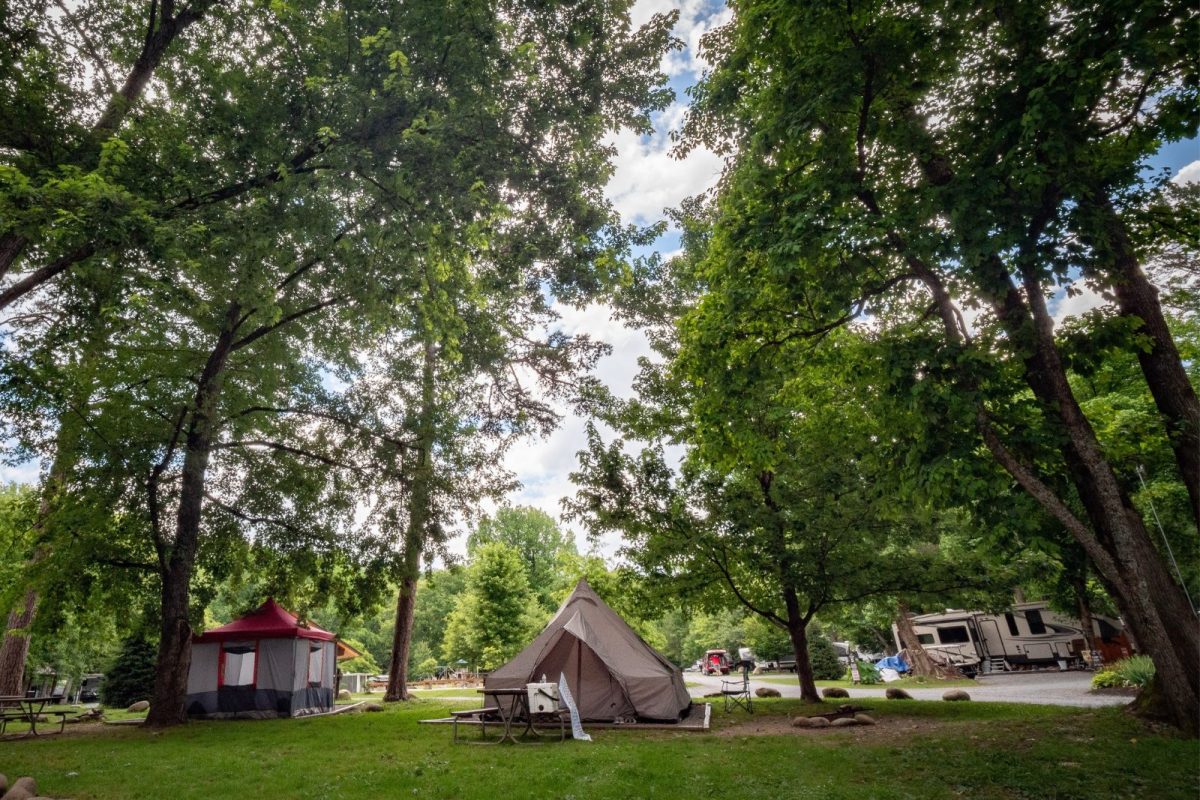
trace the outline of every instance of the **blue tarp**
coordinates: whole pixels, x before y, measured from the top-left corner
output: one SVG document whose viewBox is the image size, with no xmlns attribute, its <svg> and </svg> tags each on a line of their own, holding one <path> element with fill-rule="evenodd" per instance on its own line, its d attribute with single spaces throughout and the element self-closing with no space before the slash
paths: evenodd
<svg viewBox="0 0 1200 800">
<path fill-rule="evenodd" d="M 910 668 L 901 655 L 886 657 L 878 661 L 875 665 L 877 669 L 889 668 L 901 673 L 907 672 Z"/>
</svg>

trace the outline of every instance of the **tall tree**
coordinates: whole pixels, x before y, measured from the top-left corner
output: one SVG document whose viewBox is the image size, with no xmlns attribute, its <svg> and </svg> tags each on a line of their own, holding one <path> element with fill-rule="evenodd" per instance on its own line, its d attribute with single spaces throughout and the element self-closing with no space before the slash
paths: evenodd
<svg viewBox="0 0 1200 800">
<path fill-rule="evenodd" d="M 463 660 L 476 669 L 494 669 L 513 657 L 544 624 L 545 618 L 530 588 L 519 553 L 510 546 L 498 542 L 482 546 L 478 551 L 468 573 L 465 592 L 459 596 L 455 609 L 447 621 L 444 649 L 445 658 L 450 661 Z"/>
<path fill-rule="evenodd" d="M 576 479 L 583 488 L 570 507 L 596 531 L 613 530 L 626 536 L 625 554 L 645 572 L 683 594 L 720 590 L 768 623 L 788 633 L 803 699 L 820 703 L 809 655 L 809 627 L 820 612 L 842 604 L 904 593 L 934 595 L 987 582 L 965 548 L 951 551 L 952 538 L 939 536 L 946 521 L 915 504 L 907 507 L 886 491 L 887 451 L 876 443 L 894 435 L 904 420 L 889 421 L 870 407 L 869 361 L 854 359 L 866 351 L 855 337 L 846 336 L 821 367 L 809 362 L 802 371 L 788 368 L 807 344 L 795 343 L 767 352 L 734 339 L 716 342 L 710 332 L 724 329 L 729 298 L 711 293 L 681 322 L 681 345 L 664 378 L 652 381 L 660 394 L 643 393 L 642 399 L 611 419 L 624 429 L 660 443 L 633 457 L 625 454 L 622 440 L 605 446 L 593 428 Z M 678 474 L 666 462 L 661 441 L 675 441 L 688 447 Z M 838 377 L 852 375 L 866 383 L 858 389 Z M 675 426 L 654 430 L 661 420 L 672 418 Z M 654 399 L 670 398 L 656 407 Z"/>
<path fill-rule="evenodd" d="M 973 408 L 978 434 L 999 465 L 1077 540 L 1116 599 L 1130 628 L 1156 663 L 1165 713 L 1192 733 L 1200 720 L 1200 634 L 1193 614 L 1130 499 L 1131 467 L 1112 463 L 1070 384 L 1047 297 L 1080 274 L 1138 297 L 1118 302 L 1119 312 L 1142 326 L 1153 343 L 1142 365 L 1176 450 L 1197 430 L 1177 349 L 1168 343 L 1153 291 L 1117 253 L 1125 251 L 1114 217 L 1135 218 L 1156 188 L 1139 175 L 1146 156 L 1165 139 L 1194 133 L 1194 43 L 1185 32 L 1196 10 L 1173 4 L 964 4 L 933 2 L 903 8 L 882 2 L 782 5 L 735 3 L 735 21 L 705 41 L 715 68 L 699 88 L 685 135 L 688 146 L 704 142 L 731 156 L 720 194 L 708 278 L 744 288 L 742 312 L 750 336 L 803 338 L 870 313 L 889 330 L 936 323 L 942 343 L 917 355 L 909 368 L 921 372 L 932 363 L 950 366 L 962 400 Z M 1041 438 L 1022 435 L 1027 418 L 989 394 L 987 371 L 1012 370 L 1026 385 L 1040 414 Z M 1144 92 L 1162 91 L 1164 112 L 1148 112 Z M 1185 452 L 1178 465 L 1184 481 L 1192 480 Z M 968 326 L 963 304 L 977 316 Z M 1121 199 L 1105 205 L 1118 185 Z M 1078 158 L 1089 166 L 1076 176 Z"/>
<path fill-rule="evenodd" d="M 501 542 L 514 548 L 521 554 L 531 586 L 547 610 L 553 610 L 554 605 L 552 595 L 556 588 L 556 572 L 562 558 L 576 553 L 575 543 L 568 532 L 564 532 L 549 514 L 528 506 L 503 507 L 492 516 L 484 517 L 468 537 L 467 548 L 469 555 L 485 544 L 493 542 Z"/>
</svg>

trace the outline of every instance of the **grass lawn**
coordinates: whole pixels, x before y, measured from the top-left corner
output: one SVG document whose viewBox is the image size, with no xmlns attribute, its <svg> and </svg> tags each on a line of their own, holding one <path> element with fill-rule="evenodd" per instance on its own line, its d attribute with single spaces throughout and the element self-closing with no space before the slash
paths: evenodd
<svg viewBox="0 0 1200 800">
<path fill-rule="evenodd" d="M 417 726 L 417 722 L 469 704 L 417 699 L 379 712 L 310 719 L 196 723 L 159 733 L 129 726 L 75 725 L 64 736 L 0 741 L 0 765 L 9 778 L 32 773 L 43 795 L 77 798 L 204 798 L 251 795 L 256 798 L 505 798 L 701 798 L 708 797 L 874 799 L 1013 798 L 1194 798 L 1200 790 L 1198 743 L 1152 732 L 1117 709 L 1088 710 L 1009 704 L 869 700 L 879 725 L 839 730 L 792 729 L 788 722 L 802 707 L 797 700 L 755 701 L 755 714 L 713 712 L 713 732 L 594 731 L 595 741 L 495 747 L 451 744 L 449 726 Z"/>
</svg>

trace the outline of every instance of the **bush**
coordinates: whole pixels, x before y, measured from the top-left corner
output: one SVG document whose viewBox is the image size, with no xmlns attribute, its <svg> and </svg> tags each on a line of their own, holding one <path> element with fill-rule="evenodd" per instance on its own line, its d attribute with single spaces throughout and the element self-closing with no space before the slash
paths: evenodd
<svg viewBox="0 0 1200 800">
<path fill-rule="evenodd" d="M 828 639 L 819 635 L 810 638 L 808 644 L 810 662 L 815 680 L 839 680 L 846 671 L 838 658 L 836 650 Z"/>
<path fill-rule="evenodd" d="M 100 688 L 100 699 L 103 705 L 116 708 L 126 707 L 137 701 L 149 699 L 153 689 L 157 651 L 157 646 L 143 635 L 135 634 L 123 640 L 119 654 L 106 672 Z"/>
<path fill-rule="evenodd" d="M 872 663 L 865 661 L 859 660 L 858 665 L 861 685 L 869 685 L 881 683 L 881 678 L 878 670 Z M 850 669 L 848 667 L 843 675 L 843 680 L 850 681 L 852 680 Z"/>
<path fill-rule="evenodd" d="M 1111 669 L 1106 669 L 1097 673 L 1092 677 L 1091 686 L 1093 689 L 1118 688 L 1124 685 L 1121 676 L 1115 671 Z"/>
<path fill-rule="evenodd" d="M 1145 688 L 1152 682 L 1155 672 L 1153 661 L 1147 656 L 1139 655 L 1115 662 L 1093 676 L 1091 685 L 1093 689 L 1108 688 Z"/>
<path fill-rule="evenodd" d="M 1126 686 L 1142 689 L 1147 687 L 1153 680 L 1155 673 L 1155 668 L 1150 657 L 1143 655 L 1137 655 L 1117 662 L 1112 667 L 1120 676 Z"/>
</svg>

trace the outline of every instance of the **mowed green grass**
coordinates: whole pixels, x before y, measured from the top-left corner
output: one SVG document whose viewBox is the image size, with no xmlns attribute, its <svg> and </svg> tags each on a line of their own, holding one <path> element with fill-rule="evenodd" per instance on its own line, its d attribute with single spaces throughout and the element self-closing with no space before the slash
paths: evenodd
<svg viewBox="0 0 1200 800">
<path fill-rule="evenodd" d="M 1198 743 L 1152 732 L 1118 709 L 1087 710 L 972 702 L 866 701 L 881 724 L 844 730 L 797 731 L 786 725 L 790 715 L 831 709 L 806 707 L 793 700 L 755 701 L 755 714 L 713 712 L 714 732 L 592 731 L 596 741 L 496 746 L 453 745 L 449 726 L 418 726 L 418 719 L 444 716 L 449 708 L 471 706 L 427 699 L 388 707 L 387 712 L 292 720 L 200 722 L 161 732 L 117 725 L 59 736 L 0 742 L 0 769 L 10 777 L 33 774 L 43 795 L 77 798 L 204 798 L 251 795 L 258 800 L 281 798 L 357 798 L 406 797 L 514 800 L 518 798 L 689 798 L 717 797 L 870 799 L 1012 798 L 1195 798 L 1200 791 Z"/>
</svg>

